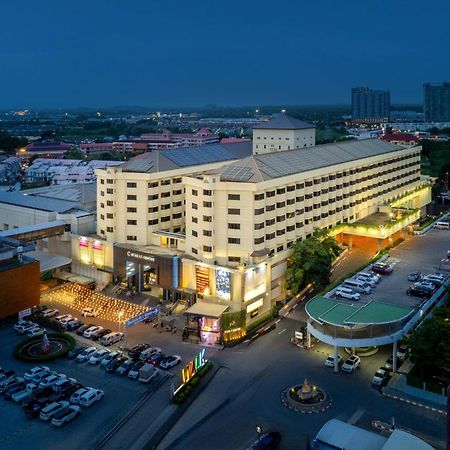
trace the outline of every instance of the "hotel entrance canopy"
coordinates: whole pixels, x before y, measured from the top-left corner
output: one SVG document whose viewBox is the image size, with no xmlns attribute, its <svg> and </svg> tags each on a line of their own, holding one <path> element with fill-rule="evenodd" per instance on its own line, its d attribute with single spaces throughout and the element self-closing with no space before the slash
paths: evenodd
<svg viewBox="0 0 450 450">
<path fill-rule="evenodd" d="M 211 303 L 197 301 L 197 302 L 183 313 L 186 315 L 193 315 L 205 317 L 219 318 L 229 307 L 228 305 L 223 305 Z"/>
</svg>

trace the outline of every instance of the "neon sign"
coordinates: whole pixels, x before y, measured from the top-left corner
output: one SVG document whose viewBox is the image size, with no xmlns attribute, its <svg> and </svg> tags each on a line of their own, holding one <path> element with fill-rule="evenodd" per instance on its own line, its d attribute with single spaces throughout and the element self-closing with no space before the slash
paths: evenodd
<svg viewBox="0 0 450 450">
<path fill-rule="evenodd" d="M 194 359 L 190 361 L 186 367 L 182 369 L 182 384 L 185 384 L 195 376 L 195 375 L 205 364 L 207 362 L 204 356 L 205 354 L 205 349 L 202 349 L 194 358 Z"/>
</svg>

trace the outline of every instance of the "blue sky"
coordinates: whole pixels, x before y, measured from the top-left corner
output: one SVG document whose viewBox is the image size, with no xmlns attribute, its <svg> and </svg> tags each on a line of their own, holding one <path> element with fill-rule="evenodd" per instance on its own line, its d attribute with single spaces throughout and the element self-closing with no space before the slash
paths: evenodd
<svg viewBox="0 0 450 450">
<path fill-rule="evenodd" d="M 79 0 L 75 2 L 56 0 L 2 0 L 0 12 L 0 109 L 15 107 L 60 107 L 132 105 L 156 106 L 198 106 L 212 103 L 221 105 L 314 104 L 350 103 L 350 87 L 361 85 L 390 90 L 394 103 L 421 102 L 423 82 L 450 80 L 450 60 L 448 56 L 450 43 L 450 2 L 446 0 L 337 1 L 333 0 L 316 0 L 309 2 L 298 0 L 230 0 L 226 1 L 208 0 Z"/>
</svg>

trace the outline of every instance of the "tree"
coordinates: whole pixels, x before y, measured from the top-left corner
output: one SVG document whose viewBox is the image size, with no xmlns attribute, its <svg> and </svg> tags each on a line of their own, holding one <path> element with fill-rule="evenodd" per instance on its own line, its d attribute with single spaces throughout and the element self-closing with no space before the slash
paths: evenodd
<svg viewBox="0 0 450 450">
<path fill-rule="evenodd" d="M 412 362 L 416 364 L 420 370 L 422 377 L 430 373 L 436 369 L 442 369 L 447 370 L 450 365 L 450 322 L 449 318 L 450 312 L 448 308 L 442 307 L 434 309 L 433 316 L 424 320 L 420 327 L 415 330 L 408 342 L 410 349 L 410 355 Z"/>
<path fill-rule="evenodd" d="M 287 286 L 294 294 L 298 292 L 308 284 L 312 283 L 318 286 L 324 286 L 328 284 L 331 272 L 332 262 L 335 257 L 339 254 L 339 246 L 333 237 L 329 236 L 327 230 L 316 230 L 312 237 L 308 238 L 303 241 L 297 241 L 294 247 L 292 255 L 290 259 L 290 266 L 287 271 Z"/>
<path fill-rule="evenodd" d="M 10 136 L 9 134 L 0 130 L 0 149 L 9 154 L 14 154 L 20 147 L 24 147 L 28 143 L 27 139 Z"/>
</svg>

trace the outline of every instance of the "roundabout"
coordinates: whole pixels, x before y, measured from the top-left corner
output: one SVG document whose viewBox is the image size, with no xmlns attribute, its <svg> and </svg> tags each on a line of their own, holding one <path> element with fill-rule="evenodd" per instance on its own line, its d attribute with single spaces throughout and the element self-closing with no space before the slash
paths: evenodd
<svg viewBox="0 0 450 450">
<path fill-rule="evenodd" d="M 281 395 L 281 400 L 286 407 L 292 410 L 303 413 L 319 413 L 325 411 L 331 406 L 332 402 L 331 396 L 328 393 L 318 386 L 314 385 L 309 385 L 306 377 L 302 385 L 296 385 L 284 390 Z"/>
</svg>

